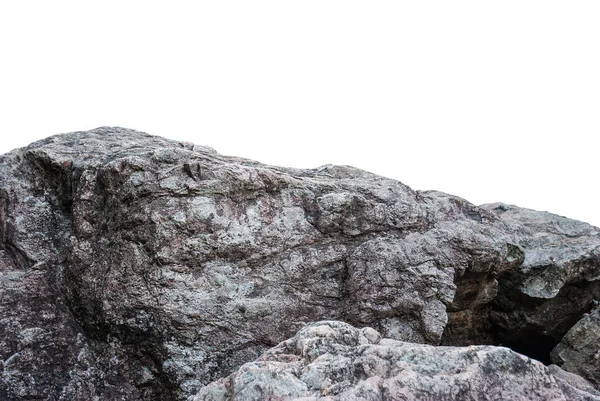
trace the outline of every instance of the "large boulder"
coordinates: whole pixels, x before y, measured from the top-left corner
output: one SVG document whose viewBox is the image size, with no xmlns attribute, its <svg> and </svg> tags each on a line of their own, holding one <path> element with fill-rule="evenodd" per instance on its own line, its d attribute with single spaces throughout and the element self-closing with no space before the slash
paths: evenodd
<svg viewBox="0 0 600 401">
<path fill-rule="evenodd" d="M 588 308 L 598 289 L 598 229 L 566 219 L 558 221 L 551 215 L 520 220 L 518 213 L 540 213 L 506 206 L 480 208 L 454 196 L 432 191 L 417 192 L 399 182 L 347 166 L 326 166 L 309 170 L 274 167 L 239 158 L 220 155 L 210 148 L 165 139 L 127 129 L 103 127 L 95 130 L 54 136 L 0 157 L 0 360 L 0 399 L 122 399 L 135 400 L 184 399 L 206 384 L 227 375 L 311 322 L 339 319 L 359 327 L 372 327 L 393 340 L 435 345 L 506 344 L 526 354 L 537 354 L 536 344 L 549 338 L 543 359 Z M 550 263 L 540 267 L 547 249 Z"/>
</svg>

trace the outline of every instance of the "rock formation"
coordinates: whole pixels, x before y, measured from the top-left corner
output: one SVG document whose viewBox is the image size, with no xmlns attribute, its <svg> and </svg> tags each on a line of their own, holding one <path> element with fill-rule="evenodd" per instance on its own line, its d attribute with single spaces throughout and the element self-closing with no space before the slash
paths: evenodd
<svg viewBox="0 0 600 401">
<path fill-rule="evenodd" d="M 219 155 L 210 148 L 168 140 L 127 129 L 106 128 L 55 136 L 0 157 L 0 379 L 0 399 L 13 400 L 184 400 L 215 386 L 211 382 L 224 378 L 246 363 L 281 352 L 282 345 L 267 351 L 315 322 L 335 320 L 382 333 L 390 353 L 414 352 L 423 361 L 445 351 L 459 365 L 483 372 L 481 365 L 464 362 L 476 352 L 507 360 L 485 374 L 500 375 L 507 366 L 525 359 L 503 348 L 433 348 L 425 345 L 502 345 L 549 364 L 551 351 L 600 298 L 600 229 L 551 214 L 500 204 L 475 206 L 462 199 L 434 191 L 414 191 L 399 182 L 350 167 L 330 166 L 307 170 L 268 166 L 244 159 Z M 556 374 L 534 361 L 521 374 L 533 375 L 535 383 L 552 382 L 552 394 L 573 399 L 596 399 L 588 387 L 563 384 L 583 379 L 552 366 Z M 553 359 L 573 373 L 582 374 L 577 358 Z M 358 331 L 341 323 L 330 323 L 335 331 Z M 589 365 L 584 373 L 589 380 L 599 374 Z M 339 392 L 356 390 L 357 379 Z M 332 364 L 343 364 L 344 350 Z M 398 373 L 388 371 L 387 381 Z"/>
<path fill-rule="evenodd" d="M 551 369 L 538 362 L 505 348 L 492 346 L 438 347 L 382 339 L 380 334 L 371 328 L 357 329 L 342 322 L 319 322 L 308 325 L 292 338 L 269 350 L 256 361 L 243 365 L 238 371 L 203 388 L 191 401 L 257 401 L 271 399 L 300 399 L 307 401 L 366 400 L 370 401 L 393 400 L 569 400 L 581 399 L 600 400 L 600 393 L 576 375 L 570 375 L 554 365 Z"/>
</svg>

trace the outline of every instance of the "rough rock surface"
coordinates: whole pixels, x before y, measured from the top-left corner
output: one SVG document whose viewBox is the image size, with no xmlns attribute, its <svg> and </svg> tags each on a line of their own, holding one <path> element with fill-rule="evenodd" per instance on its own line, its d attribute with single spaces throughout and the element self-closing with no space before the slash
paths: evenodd
<svg viewBox="0 0 600 401">
<path fill-rule="evenodd" d="M 303 170 L 266 166 L 249 160 L 219 155 L 210 148 L 163 139 L 127 129 L 103 127 L 95 130 L 54 136 L 0 157 L 0 375 L 0 400 L 185 399 L 206 384 L 227 375 L 309 324 L 321 320 L 341 320 L 359 327 L 371 326 L 388 338 L 416 343 L 462 345 L 503 343 L 542 360 L 598 298 L 600 233 L 594 227 L 550 214 L 503 205 L 477 207 L 460 198 L 433 191 L 414 191 L 401 183 L 350 167 L 332 166 Z"/>
<path fill-rule="evenodd" d="M 576 325 L 571 328 L 552 352 L 551 355 L 552 361 L 568 371 L 577 373 L 592 383 L 598 388 L 600 388 L 600 307 L 596 307 L 591 313 L 585 315 Z"/>
<path fill-rule="evenodd" d="M 525 252 L 525 259 L 519 268 L 505 273 L 501 278 L 499 295 L 494 301 L 495 306 L 490 315 L 498 331 L 496 339 L 522 352 L 529 349 L 529 354 L 549 362 L 548 354 L 566 333 L 600 298 L 600 230 L 588 224 L 548 213 L 535 211 L 501 204 L 483 205 L 482 207 L 499 215 L 513 230 L 517 243 Z"/>
<path fill-rule="evenodd" d="M 372 401 L 393 400 L 564 400 L 600 400 L 600 393 L 584 382 L 570 381 L 556 366 L 552 369 L 507 348 L 490 346 L 442 347 L 408 343 L 382 338 L 378 332 L 370 328 L 357 329 L 345 323 L 332 321 L 309 324 L 293 337 L 266 352 L 257 361 L 243 365 L 238 371 L 203 388 L 191 401 L 222 401 L 299 400 L 307 401 L 366 400 Z"/>
</svg>

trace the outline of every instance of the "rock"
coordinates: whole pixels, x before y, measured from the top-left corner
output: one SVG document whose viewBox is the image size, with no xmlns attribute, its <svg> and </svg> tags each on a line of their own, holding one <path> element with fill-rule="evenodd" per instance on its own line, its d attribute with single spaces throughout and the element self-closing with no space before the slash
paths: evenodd
<svg viewBox="0 0 600 401">
<path fill-rule="evenodd" d="M 596 307 L 593 311 L 587 314 L 572 327 L 562 339 L 560 343 L 555 347 L 551 354 L 551 358 L 553 362 L 559 365 L 565 370 L 580 375 L 596 386 L 596 388 L 600 388 L 600 307 Z"/>
<path fill-rule="evenodd" d="M 270 349 L 254 362 L 248 363 L 229 376 L 212 383 L 201 389 L 190 401 L 255 401 L 271 399 L 292 400 L 349 400 L 442 400 L 446 399 L 469 400 L 600 400 L 600 394 L 582 379 L 555 366 L 551 369 L 536 361 L 503 347 L 485 346 L 455 347 L 437 347 L 377 338 L 370 342 L 363 333 L 366 329 L 357 329 L 343 322 L 325 321 L 308 325 L 291 338 Z"/>
<path fill-rule="evenodd" d="M 496 328 L 498 341 L 546 362 L 550 362 L 548 355 L 552 349 L 585 312 L 589 311 L 595 299 L 600 299 L 600 229 L 585 223 L 569 219 L 549 213 L 530 210 L 502 204 L 483 205 L 483 208 L 499 215 L 511 228 L 514 233 L 516 242 L 524 251 L 525 259 L 519 268 L 505 273 L 499 279 L 499 295 L 494 301 L 494 309 L 491 313 L 491 319 Z"/>
<path fill-rule="evenodd" d="M 590 393 L 596 396 L 600 395 L 600 392 L 595 389 L 591 384 L 580 376 L 574 373 L 568 372 L 553 364 L 548 366 L 548 370 L 550 371 L 568 399 L 576 399 L 580 397 L 588 398 Z"/>
<path fill-rule="evenodd" d="M 93 399 L 184 400 L 208 383 L 226 376 L 314 321 L 337 320 L 377 330 L 368 336 L 435 345 L 505 344 L 531 356 L 538 351 L 534 345 L 550 338 L 538 359 L 547 358 L 551 350 L 588 309 L 598 289 L 598 230 L 586 224 L 510 206 L 477 207 L 462 199 L 434 191 L 416 192 L 401 183 L 347 166 L 328 166 L 307 170 L 267 166 L 250 160 L 220 155 L 210 148 L 160 138 L 128 129 L 104 127 L 95 130 L 54 136 L 0 157 L 0 358 L 3 362 L 0 379 L 0 399 L 88 400 Z"/>
</svg>

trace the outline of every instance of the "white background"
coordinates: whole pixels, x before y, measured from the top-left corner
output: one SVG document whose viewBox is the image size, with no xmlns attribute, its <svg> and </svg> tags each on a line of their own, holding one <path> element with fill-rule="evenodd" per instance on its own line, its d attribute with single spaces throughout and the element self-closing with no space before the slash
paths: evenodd
<svg viewBox="0 0 600 401">
<path fill-rule="evenodd" d="M 0 154 L 55 133 L 89 129 L 105 125 L 124 126 L 171 138 L 212 146 L 221 153 L 247 157 L 278 166 L 313 167 L 328 163 L 349 164 L 400 180 L 416 189 L 436 189 L 459 195 L 475 203 L 501 201 L 569 216 L 600 226 L 598 150 L 600 127 L 600 2 L 596 1 L 300 1 L 76 1 L 1 1 L 0 10 Z"/>
</svg>

